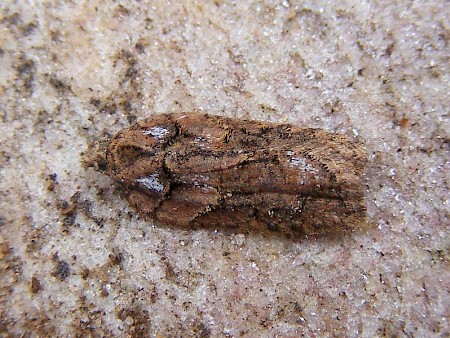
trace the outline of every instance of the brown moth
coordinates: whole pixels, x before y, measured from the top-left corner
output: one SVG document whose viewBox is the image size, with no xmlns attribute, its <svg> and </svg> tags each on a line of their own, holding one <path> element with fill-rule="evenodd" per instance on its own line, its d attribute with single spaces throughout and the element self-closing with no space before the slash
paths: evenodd
<svg viewBox="0 0 450 338">
<path fill-rule="evenodd" d="M 153 116 L 119 132 L 87 162 L 107 174 L 117 182 L 130 204 L 137 209 L 142 216 L 164 224 L 190 229 L 207 228 L 229 228 L 238 231 L 267 230 L 279 232 L 294 236 L 313 235 L 353 229 L 364 223 L 366 212 L 362 176 L 366 166 L 367 155 L 363 147 L 344 136 L 317 129 L 301 128 L 286 124 L 275 124 L 194 113 L 178 113 Z"/>
</svg>

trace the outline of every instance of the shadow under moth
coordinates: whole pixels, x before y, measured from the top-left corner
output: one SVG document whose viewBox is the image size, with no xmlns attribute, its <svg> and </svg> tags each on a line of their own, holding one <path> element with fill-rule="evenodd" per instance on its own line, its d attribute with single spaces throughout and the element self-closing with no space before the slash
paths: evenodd
<svg viewBox="0 0 450 338">
<path fill-rule="evenodd" d="M 176 113 L 155 115 L 119 132 L 102 146 L 98 147 L 85 157 L 86 164 L 106 173 L 120 185 L 120 189 L 129 202 L 142 216 L 163 224 L 190 229 L 210 228 L 215 229 L 232 229 L 237 232 L 269 230 L 293 236 L 318 235 L 355 229 L 364 223 L 366 214 L 362 176 L 365 170 L 367 155 L 363 147 L 345 136 L 310 128 L 300 128 L 292 125 L 268 123 L 194 113 Z"/>
</svg>

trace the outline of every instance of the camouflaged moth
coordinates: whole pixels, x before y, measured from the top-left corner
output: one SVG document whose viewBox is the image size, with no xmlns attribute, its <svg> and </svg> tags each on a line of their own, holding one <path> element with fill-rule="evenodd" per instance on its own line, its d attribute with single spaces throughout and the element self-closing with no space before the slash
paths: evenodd
<svg viewBox="0 0 450 338">
<path fill-rule="evenodd" d="M 301 128 L 292 125 L 268 123 L 193 113 L 155 115 L 119 132 L 93 155 L 87 162 L 107 174 L 119 184 L 124 195 L 132 206 L 136 208 L 142 216 L 163 224 L 191 229 L 206 228 L 228 228 L 240 232 L 265 230 L 284 233 L 293 236 L 325 234 L 335 230 L 351 230 L 364 222 L 366 211 L 362 176 L 366 167 L 367 155 L 361 144 L 352 141 L 347 137 L 319 129 Z"/>
</svg>

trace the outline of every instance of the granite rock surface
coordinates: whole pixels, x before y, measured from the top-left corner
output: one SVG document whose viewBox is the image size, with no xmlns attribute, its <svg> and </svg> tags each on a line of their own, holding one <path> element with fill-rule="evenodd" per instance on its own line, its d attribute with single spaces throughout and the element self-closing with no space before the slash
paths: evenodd
<svg viewBox="0 0 450 338">
<path fill-rule="evenodd" d="M 2 336 L 62 336 L 175 337 L 180 336 L 221 337 L 332 337 L 441 337 L 450 336 L 449 143 L 450 136 L 449 107 L 450 10 L 447 1 L 227 1 L 189 1 L 43 2 L 6 0 L 0 6 L 0 226 L 0 332 Z M 169 229 L 142 220 L 119 195 L 110 178 L 81 166 L 81 155 L 91 142 L 108 136 L 153 113 L 195 111 L 227 116 L 288 123 L 338 132 L 364 142 L 369 154 L 367 186 L 368 227 L 340 238 L 322 238 L 297 241 L 263 235 Z"/>
</svg>

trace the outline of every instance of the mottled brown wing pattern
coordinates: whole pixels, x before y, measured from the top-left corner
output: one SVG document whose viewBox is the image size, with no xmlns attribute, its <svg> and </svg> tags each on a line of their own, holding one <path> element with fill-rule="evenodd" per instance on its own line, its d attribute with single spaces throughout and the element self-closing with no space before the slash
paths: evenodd
<svg viewBox="0 0 450 338">
<path fill-rule="evenodd" d="M 121 184 L 129 202 L 143 215 L 165 224 L 188 228 L 229 228 L 245 231 L 262 229 L 281 232 L 295 236 L 326 233 L 335 230 L 349 230 L 365 220 L 365 208 L 362 177 L 365 169 L 367 155 L 360 144 L 352 142 L 344 136 L 330 133 L 318 129 L 300 128 L 284 124 L 273 124 L 228 118 L 203 114 L 166 114 L 154 116 L 118 133 L 110 142 L 106 152 L 107 173 Z"/>
</svg>

